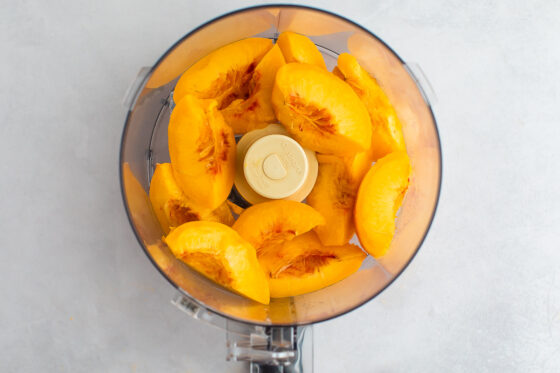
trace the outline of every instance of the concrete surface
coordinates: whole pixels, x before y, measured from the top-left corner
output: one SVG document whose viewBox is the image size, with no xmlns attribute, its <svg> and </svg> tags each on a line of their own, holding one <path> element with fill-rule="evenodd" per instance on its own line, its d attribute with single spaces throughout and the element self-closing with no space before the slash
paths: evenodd
<svg viewBox="0 0 560 373">
<path fill-rule="evenodd" d="M 342 2 L 309 2 L 360 22 L 388 42 L 405 60 L 420 63 L 440 98 L 435 108 L 444 150 L 444 179 L 439 211 L 425 245 L 404 275 L 376 300 L 341 318 L 316 326 L 316 372 L 560 372 L 560 149 L 560 43 L 560 3 L 553 1 L 428 1 Z M 0 0 L 0 103 L 0 175 L 0 246 L 4 255 L 0 261 L 0 372 L 201 372 L 240 371 L 242 367 L 226 363 L 224 333 L 191 320 L 168 303 L 174 291 L 153 268 L 137 245 L 123 211 L 117 176 L 118 147 L 125 113 L 119 101 L 140 66 L 152 64 L 166 48 L 189 30 L 215 15 L 251 4 L 246 1 L 18 1 Z"/>
</svg>

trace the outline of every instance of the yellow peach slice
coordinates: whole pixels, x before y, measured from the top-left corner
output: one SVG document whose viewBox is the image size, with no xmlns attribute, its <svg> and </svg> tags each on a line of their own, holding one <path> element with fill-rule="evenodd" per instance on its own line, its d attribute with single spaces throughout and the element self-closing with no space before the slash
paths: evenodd
<svg viewBox="0 0 560 373">
<path fill-rule="evenodd" d="M 343 245 L 347 243 L 355 232 L 353 219 L 354 204 L 359 184 L 354 182 L 344 161 L 336 156 L 328 155 L 318 155 L 319 166 L 318 177 L 313 189 L 307 198 L 307 203 L 325 217 L 326 224 L 313 228 L 324 245 Z"/>
<path fill-rule="evenodd" d="M 351 87 L 328 71 L 309 64 L 291 63 L 285 65 L 278 70 L 272 96 L 272 101 L 277 117 L 290 133 L 305 147 L 321 153 L 341 155 L 351 155 L 369 149 L 371 142 L 371 125 L 369 115 L 364 105 Z"/>
<path fill-rule="evenodd" d="M 345 160 L 347 168 L 353 181 L 359 184 L 365 174 L 369 169 L 373 161 L 373 151 L 371 147 L 369 149 L 363 152 L 360 152 L 353 156 L 345 157 Z M 332 71 L 333 74 L 344 81 L 345 78 L 338 66 L 335 66 Z M 374 135 L 372 131 L 372 142 Z"/>
<path fill-rule="evenodd" d="M 269 290 L 265 275 L 257 260 L 255 249 L 246 241 L 240 237 L 238 233 L 229 227 L 220 223 L 196 221 L 186 223 L 173 230 L 165 239 L 165 241 L 174 255 L 179 259 L 203 275 L 215 282 L 239 294 L 264 304 L 269 304 Z"/>
<path fill-rule="evenodd" d="M 371 149 L 367 150 L 368 151 L 358 153 L 354 156 L 344 158 L 344 161 L 347 168 L 348 173 L 353 184 L 359 185 L 365 175 L 369 170 L 372 164 L 372 154 Z"/>
<path fill-rule="evenodd" d="M 157 164 L 151 180 L 149 193 L 149 197 L 156 216 L 165 234 L 169 233 L 170 229 L 187 222 L 200 220 L 207 221 L 215 221 L 231 226 L 234 221 L 232 214 L 228 206 L 224 201 L 216 210 L 205 209 L 195 205 L 183 192 L 175 180 L 172 168 L 171 163 Z"/>
<path fill-rule="evenodd" d="M 355 225 L 359 240 L 366 251 L 376 258 L 383 256 L 389 248 L 395 231 L 395 218 L 408 188 L 411 169 L 408 155 L 404 152 L 394 152 L 380 159 L 374 164 L 363 179 L 358 191 L 355 208 Z"/>
<path fill-rule="evenodd" d="M 358 270 L 366 255 L 359 247 L 349 244 L 337 246 L 323 246 L 315 233 L 312 231 L 275 246 L 268 255 L 260 257 L 259 260 L 269 280 L 270 296 L 275 298 L 295 296 L 318 290 L 331 285 L 347 277 Z"/>
<path fill-rule="evenodd" d="M 371 120 L 373 129 L 372 133 L 371 156 L 374 161 L 392 152 L 399 151 L 406 151 L 401 124 L 394 108 L 390 102 L 386 94 L 373 78 L 360 66 L 355 57 L 347 53 L 341 53 L 338 58 L 337 75 L 344 79 L 354 90 L 365 105 L 369 113 Z"/>
<path fill-rule="evenodd" d="M 314 65 L 326 70 L 326 66 L 323 57 L 313 42 L 306 36 L 289 31 L 285 31 L 279 35 L 277 42 L 285 58 L 287 63 L 294 62 L 306 63 Z"/>
<path fill-rule="evenodd" d="M 170 157 L 175 179 L 183 191 L 196 205 L 213 210 L 223 203 L 229 194 L 233 184 L 235 169 L 235 139 L 232 129 L 225 122 L 221 114 L 217 109 L 217 104 L 215 100 L 202 100 L 188 94 L 176 106 L 171 114 L 168 130 L 168 140 Z"/>
<path fill-rule="evenodd" d="M 242 99 L 247 98 L 251 78 L 255 68 L 264 55 L 273 47 L 271 39 L 259 38 L 248 38 L 227 45 L 212 52 L 194 64 L 180 77 L 173 94 L 173 99 L 177 103 L 188 94 L 201 98 L 214 98 L 218 103 L 218 109 L 223 109 L 236 99 Z"/>
<path fill-rule="evenodd" d="M 228 106 L 222 110 L 226 122 L 233 128 L 234 132 L 239 134 L 247 132 L 251 130 L 264 127 L 268 124 L 276 121 L 271 101 L 272 90 L 277 70 L 286 63 L 278 45 L 275 45 L 262 59 L 256 67 L 248 85 L 247 99 L 237 99 Z"/>
<path fill-rule="evenodd" d="M 345 80 L 345 78 L 341 71 L 338 67 L 339 66 L 335 66 L 332 71 L 333 75 L 334 75 L 343 80 Z"/>
<path fill-rule="evenodd" d="M 239 217 L 234 224 L 233 227 L 241 236 L 254 246 L 258 255 L 262 254 L 268 246 L 280 243 L 284 241 L 293 239 L 296 236 L 309 231 L 318 225 L 324 224 L 325 220 L 322 215 L 311 207 L 303 203 L 293 201 L 281 200 L 275 200 L 254 205 L 246 209 Z"/>
</svg>

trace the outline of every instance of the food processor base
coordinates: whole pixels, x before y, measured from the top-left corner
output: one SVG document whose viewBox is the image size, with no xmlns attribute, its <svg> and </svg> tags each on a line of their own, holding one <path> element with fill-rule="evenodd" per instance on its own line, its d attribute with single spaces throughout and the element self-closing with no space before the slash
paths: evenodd
<svg viewBox="0 0 560 373">
<path fill-rule="evenodd" d="M 312 326 L 300 327 L 258 327 L 242 324 L 247 329 L 242 333 L 228 329 L 227 333 L 228 361 L 248 361 L 251 373 L 279 372 L 290 373 L 313 372 L 313 331 Z"/>
<path fill-rule="evenodd" d="M 226 360 L 234 362 L 249 362 L 249 373 L 313 373 L 313 326 L 261 326 L 244 323 L 224 318 L 198 305 L 178 291 L 172 302 L 175 306 L 195 319 L 200 320 L 226 331 L 227 347 L 227 353 Z"/>
</svg>

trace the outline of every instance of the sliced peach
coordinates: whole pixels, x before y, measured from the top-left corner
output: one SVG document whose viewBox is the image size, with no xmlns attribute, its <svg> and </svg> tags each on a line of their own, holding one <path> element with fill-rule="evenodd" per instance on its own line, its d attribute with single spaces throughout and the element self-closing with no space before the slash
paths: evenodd
<svg viewBox="0 0 560 373">
<path fill-rule="evenodd" d="M 259 257 L 259 261 L 269 279 L 270 296 L 274 298 L 294 296 L 318 290 L 333 284 L 347 277 L 358 270 L 366 255 L 359 247 L 349 244 L 337 246 L 323 246 L 315 233 L 311 231 L 276 246 L 268 255 Z"/>
<path fill-rule="evenodd" d="M 235 139 L 232 129 L 226 123 L 217 108 L 216 100 L 201 100 L 187 94 L 176 106 L 171 114 L 168 130 L 168 137 L 169 151 L 175 179 L 187 197 L 197 205 L 213 210 L 223 203 L 229 194 L 233 184 L 235 169 Z"/>
<path fill-rule="evenodd" d="M 287 62 L 297 62 L 310 64 L 326 69 L 326 66 L 323 57 L 313 42 L 306 36 L 289 31 L 285 31 L 279 35 L 277 42 Z"/>
<path fill-rule="evenodd" d="M 165 241 L 174 255 L 179 259 L 200 273 L 217 283 L 239 294 L 264 304 L 269 304 L 269 290 L 265 275 L 257 260 L 255 249 L 246 241 L 240 237 L 238 233 L 229 227 L 220 223 L 196 221 L 186 223 L 173 230 L 165 239 Z"/>
<path fill-rule="evenodd" d="M 372 160 L 374 161 L 392 152 L 399 151 L 406 151 L 402 129 L 402 127 L 395 110 L 385 93 L 373 77 L 372 77 L 360 66 L 355 57 L 347 53 L 341 53 L 338 58 L 338 73 L 354 90 L 365 105 L 369 113 L 373 127 L 371 148 L 372 152 Z"/>
<path fill-rule="evenodd" d="M 363 179 L 358 192 L 355 209 L 355 225 L 360 242 L 366 251 L 376 258 L 383 256 L 388 250 L 395 231 L 395 222 L 396 214 L 400 207 L 409 185 L 410 169 L 410 164 L 408 156 L 405 152 L 394 152 L 380 159 L 374 164 Z"/>
<path fill-rule="evenodd" d="M 335 156 L 329 155 L 318 155 L 319 167 L 317 180 L 313 189 L 307 198 L 307 203 L 325 217 L 326 224 L 313 228 L 324 245 L 343 245 L 347 243 L 355 232 L 353 220 L 353 212 L 358 183 L 354 183 L 343 160 Z"/>
<path fill-rule="evenodd" d="M 332 71 L 333 75 L 334 75 L 343 80 L 345 80 L 345 78 L 341 71 L 338 67 L 339 66 L 335 66 Z"/>
<path fill-rule="evenodd" d="M 359 185 L 365 175 L 369 170 L 373 162 L 371 149 L 367 150 L 368 151 L 358 153 L 351 157 L 343 158 L 348 171 L 348 173 L 353 184 Z"/>
<path fill-rule="evenodd" d="M 173 99 L 177 104 L 185 95 L 190 94 L 200 98 L 212 98 L 217 100 L 219 109 L 223 109 L 236 99 L 244 99 L 248 97 L 249 85 L 254 69 L 262 58 L 273 46 L 272 41 L 264 38 L 249 38 L 229 44 L 210 53 L 190 67 L 180 78 L 173 93 Z"/>
<path fill-rule="evenodd" d="M 195 221 L 199 220 L 220 222 L 227 225 L 232 225 L 234 221 L 232 214 L 228 206 L 224 201 L 216 210 L 211 210 L 197 206 L 185 195 L 175 180 L 173 173 L 172 167 L 170 163 L 157 164 L 151 180 L 149 195 L 152 206 L 160 224 L 165 234 L 169 233 L 170 229 L 190 221 Z"/>
<path fill-rule="evenodd" d="M 235 133 L 244 133 L 254 129 L 261 128 L 276 120 L 271 101 L 272 90 L 277 70 L 286 63 L 279 47 L 276 44 L 262 59 L 256 67 L 249 82 L 247 97 L 246 99 L 238 99 L 222 110 L 225 120 L 233 129 Z"/>
<path fill-rule="evenodd" d="M 373 161 L 373 152 L 371 146 L 369 149 L 363 152 L 358 153 L 355 155 L 350 157 L 346 157 L 345 160 L 347 168 L 353 181 L 359 183 L 362 179 L 365 174 L 369 169 Z M 334 75 L 343 80 L 345 80 L 345 78 L 338 66 L 335 66 L 332 71 Z M 372 131 L 372 142 L 374 135 Z"/>
<path fill-rule="evenodd" d="M 305 147 L 321 153 L 341 155 L 350 155 L 369 149 L 371 141 L 371 127 L 369 115 L 364 105 L 353 90 L 343 81 L 326 70 L 309 64 L 291 63 L 285 65 L 278 70 L 272 96 L 272 101 L 277 117 L 290 133 Z"/>
<path fill-rule="evenodd" d="M 233 227 L 241 236 L 254 246 L 258 255 L 262 254 L 268 246 L 280 243 L 292 239 L 296 236 L 309 231 L 318 225 L 324 224 L 325 220 L 322 215 L 311 207 L 303 203 L 293 201 L 281 200 L 275 200 L 254 205 L 246 209 L 239 217 L 234 224 Z"/>
</svg>

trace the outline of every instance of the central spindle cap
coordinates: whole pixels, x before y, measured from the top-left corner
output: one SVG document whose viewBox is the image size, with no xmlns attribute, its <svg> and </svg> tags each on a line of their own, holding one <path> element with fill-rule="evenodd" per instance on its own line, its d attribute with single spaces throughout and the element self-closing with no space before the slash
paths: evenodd
<svg viewBox="0 0 560 373">
<path fill-rule="evenodd" d="M 290 196 L 300 189 L 304 183 L 309 173 L 309 165 L 304 149 L 294 140 L 287 136 L 279 134 L 273 134 L 261 138 L 257 140 L 251 145 L 246 154 L 243 163 L 243 172 L 248 183 L 253 190 L 264 197 L 272 199 L 282 199 Z"/>
</svg>

